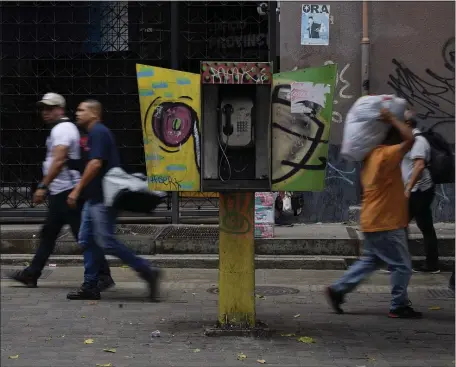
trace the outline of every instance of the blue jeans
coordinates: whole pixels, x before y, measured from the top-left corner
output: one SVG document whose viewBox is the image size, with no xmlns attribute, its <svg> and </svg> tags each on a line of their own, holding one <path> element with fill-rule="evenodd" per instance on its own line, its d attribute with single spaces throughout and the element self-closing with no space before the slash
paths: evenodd
<svg viewBox="0 0 456 367">
<path fill-rule="evenodd" d="M 91 220 L 89 212 L 89 208 L 88 205 L 84 205 L 82 211 L 81 216 L 81 220 L 78 237 L 78 243 L 84 251 L 89 247 L 89 243 L 95 241 L 92 230 L 91 225 Z M 102 276 L 111 276 L 109 265 L 103 253 L 103 258 L 102 262 L 100 266 L 100 270 L 99 275 Z M 90 245 L 96 246 L 96 242 Z"/>
<path fill-rule="evenodd" d="M 82 222 L 85 224 L 81 226 L 80 236 L 80 241 L 84 242 L 85 249 L 84 254 L 84 283 L 89 286 L 97 286 L 100 268 L 103 264 L 104 254 L 116 256 L 139 273 L 146 274 L 150 272 L 150 266 L 147 261 L 137 256 L 127 247 L 116 239 L 115 234 L 115 230 L 116 212 L 108 208 L 102 203 L 94 203 L 89 201 L 84 204 Z"/>
<path fill-rule="evenodd" d="M 375 271 L 382 262 L 387 263 L 391 272 L 392 298 L 390 310 L 392 310 L 409 305 L 407 289 L 412 273 L 411 259 L 408 248 L 407 235 L 405 228 L 396 230 L 368 233 L 364 233 L 364 247 L 362 257 L 348 269 L 342 277 L 330 287 L 335 291 L 344 294 L 351 292 L 357 286 L 370 274 Z"/>
</svg>

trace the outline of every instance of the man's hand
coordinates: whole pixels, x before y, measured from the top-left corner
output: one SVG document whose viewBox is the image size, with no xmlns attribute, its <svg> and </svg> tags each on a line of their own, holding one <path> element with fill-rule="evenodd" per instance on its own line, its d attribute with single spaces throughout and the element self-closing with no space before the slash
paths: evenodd
<svg viewBox="0 0 456 367">
<path fill-rule="evenodd" d="M 67 200 L 67 204 L 72 208 L 76 208 L 78 199 L 80 194 L 79 190 L 76 188 L 68 195 Z"/>
<path fill-rule="evenodd" d="M 37 189 L 34 194 L 33 197 L 33 203 L 36 204 L 40 204 L 44 202 L 45 200 L 46 195 L 47 191 L 46 189 Z"/>
<path fill-rule="evenodd" d="M 382 108 L 380 112 L 380 117 L 383 121 L 387 123 L 391 123 L 393 121 L 394 117 L 394 116 L 388 109 L 384 108 Z"/>
<path fill-rule="evenodd" d="M 407 186 L 405 189 L 405 192 L 404 193 L 406 198 L 409 199 L 410 199 L 411 192 L 411 188 Z"/>
</svg>

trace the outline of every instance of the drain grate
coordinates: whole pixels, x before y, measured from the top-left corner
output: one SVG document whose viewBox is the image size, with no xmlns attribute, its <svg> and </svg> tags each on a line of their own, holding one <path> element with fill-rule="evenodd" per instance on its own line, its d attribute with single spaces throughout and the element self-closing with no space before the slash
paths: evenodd
<svg viewBox="0 0 456 367">
<path fill-rule="evenodd" d="M 10 279 L 8 275 L 9 273 L 19 269 L 1 269 L 1 279 Z M 42 274 L 40 277 L 40 279 L 45 279 L 49 277 L 49 276 L 53 271 L 49 269 L 43 269 Z"/>
<path fill-rule="evenodd" d="M 279 296 L 284 295 L 295 294 L 299 293 L 299 290 L 294 288 L 285 287 L 271 286 L 258 286 L 256 287 L 255 288 L 255 293 L 256 295 L 267 296 Z M 217 294 L 219 293 L 219 289 L 216 287 L 214 287 L 207 290 L 210 293 Z"/>
<path fill-rule="evenodd" d="M 203 239 L 216 241 L 219 237 L 219 227 L 202 227 L 202 228 L 195 226 L 188 226 L 171 227 L 171 226 L 164 229 L 160 234 L 156 240 L 173 239 Z"/>
<path fill-rule="evenodd" d="M 448 289 L 431 289 L 433 290 L 428 290 L 428 298 L 434 299 L 451 298 L 455 298 L 455 294 L 452 290 Z"/>
</svg>

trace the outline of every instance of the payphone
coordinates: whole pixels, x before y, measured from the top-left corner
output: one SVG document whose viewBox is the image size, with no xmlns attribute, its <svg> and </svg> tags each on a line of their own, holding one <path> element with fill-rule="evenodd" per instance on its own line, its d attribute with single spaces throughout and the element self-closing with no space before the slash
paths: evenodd
<svg viewBox="0 0 456 367">
<path fill-rule="evenodd" d="M 202 62 L 202 69 L 202 187 L 203 191 L 221 191 L 237 189 L 249 191 L 258 191 L 268 189 L 270 184 L 269 165 L 270 137 L 270 91 L 272 77 L 269 63 L 218 63 Z"/>
</svg>

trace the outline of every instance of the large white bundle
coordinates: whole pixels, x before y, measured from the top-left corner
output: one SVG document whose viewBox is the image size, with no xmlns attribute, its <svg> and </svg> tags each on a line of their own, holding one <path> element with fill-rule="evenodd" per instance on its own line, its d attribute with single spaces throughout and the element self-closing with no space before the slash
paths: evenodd
<svg viewBox="0 0 456 367">
<path fill-rule="evenodd" d="M 346 159 L 352 161 L 361 161 L 377 146 L 384 140 L 391 126 L 379 119 L 381 109 L 386 108 L 399 119 L 403 120 L 406 107 L 406 100 L 397 97 L 393 95 L 375 95 L 373 96 L 364 96 L 358 99 L 349 110 L 345 122 L 342 145 L 340 154 Z"/>
</svg>

